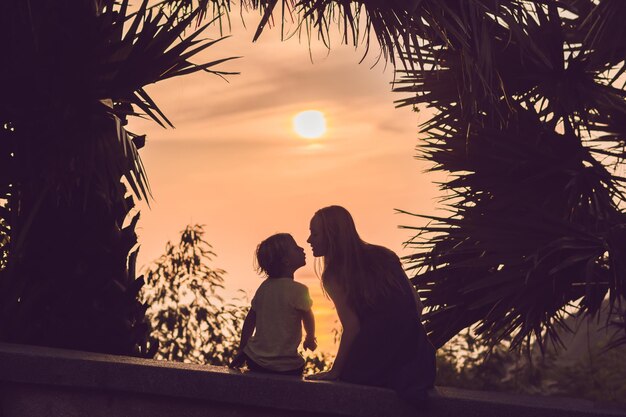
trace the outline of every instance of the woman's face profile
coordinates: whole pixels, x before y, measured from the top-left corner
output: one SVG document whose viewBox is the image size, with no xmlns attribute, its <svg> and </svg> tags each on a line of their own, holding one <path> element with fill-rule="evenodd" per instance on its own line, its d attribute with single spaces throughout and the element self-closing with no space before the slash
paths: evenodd
<svg viewBox="0 0 626 417">
<path fill-rule="evenodd" d="M 314 257 L 326 256 L 328 248 L 327 240 L 322 228 L 321 221 L 318 216 L 314 216 L 311 220 L 310 225 L 310 235 L 307 241 L 310 245 L 312 249 Z"/>
</svg>

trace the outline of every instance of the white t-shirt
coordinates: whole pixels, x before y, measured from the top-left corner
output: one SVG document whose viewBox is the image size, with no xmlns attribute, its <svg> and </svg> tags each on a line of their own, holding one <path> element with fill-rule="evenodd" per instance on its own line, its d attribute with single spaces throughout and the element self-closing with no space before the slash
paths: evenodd
<svg viewBox="0 0 626 417">
<path fill-rule="evenodd" d="M 303 358 L 298 354 L 297 349 L 302 339 L 302 312 L 311 310 L 312 302 L 307 287 L 291 278 L 268 278 L 258 288 L 251 303 L 251 307 L 256 313 L 256 330 L 244 348 L 244 352 L 255 362 L 266 369 L 277 371 L 288 371 L 297 369 L 305 364 Z"/>
</svg>

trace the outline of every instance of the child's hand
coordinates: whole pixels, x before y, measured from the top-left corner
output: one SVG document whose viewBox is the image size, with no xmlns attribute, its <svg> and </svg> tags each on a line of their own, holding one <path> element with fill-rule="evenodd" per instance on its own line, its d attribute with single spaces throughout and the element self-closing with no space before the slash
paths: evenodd
<svg viewBox="0 0 626 417">
<path fill-rule="evenodd" d="M 233 359 L 229 364 L 229 368 L 239 368 L 243 365 L 245 360 L 245 356 L 242 351 L 241 351 L 237 353 Z"/>
<path fill-rule="evenodd" d="M 317 348 L 317 341 L 315 337 L 307 335 L 303 343 L 303 348 L 308 350 L 313 351 Z"/>
</svg>

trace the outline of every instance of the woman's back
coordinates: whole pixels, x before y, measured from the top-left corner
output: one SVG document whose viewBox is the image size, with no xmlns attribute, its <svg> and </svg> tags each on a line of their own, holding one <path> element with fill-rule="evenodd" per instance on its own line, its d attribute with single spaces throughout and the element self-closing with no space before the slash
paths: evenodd
<svg viewBox="0 0 626 417">
<path fill-rule="evenodd" d="M 397 255 L 390 250 L 382 246 L 367 244 L 365 250 L 367 255 L 363 273 L 372 274 L 370 278 L 375 286 L 374 298 L 369 303 L 361 302 L 355 296 L 353 308 L 361 320 L 373 315 L 377 316 L 402 315 L 412 318 L 417 311 L 413 288 L 408 280 Z"/>
<path fill-rule="evenodd" d="M 353 307 L 360 320 L 360 331 L 350 350 L 350 354 L 340 378 L 349 382 L 393 388 L 401 393 L 411 390 L 424 390 L 433 386 L 435 375 L 435 351 L 421 323 L 413 288 L 408 280 L 398 257 L 389 249 L 374 245 L 368 245 L 369 272 L 380 278 L 378 282 L 382 289 L 372 304 L 363 304 Z"/>
</svg>

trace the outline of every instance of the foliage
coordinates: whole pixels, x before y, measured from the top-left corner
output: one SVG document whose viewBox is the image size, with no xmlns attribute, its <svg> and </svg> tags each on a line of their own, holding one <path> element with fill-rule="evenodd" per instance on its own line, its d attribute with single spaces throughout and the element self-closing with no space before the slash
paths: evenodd
<svg viewBox="0 0 626 417">
<path fill-rule="evenodd" d="M 554 365 L 543 370 L 543 378 L 550 384 L 551 392 L 555 395 L 564 395 L 576 398 L 585 398 L 598 401 L 621 402 L 626 402 L 626 384 L 623 379 L 626 372 L 626 357 L 623 350 L 614 349 L 610 351 L 590 357 L 569 365 L 561 366 Z"/>
<path fill-rule="evenodd" d="M 304 375 L 310 375 L 316 373 L 328 371 L 331 367 L 334 360 L 334 356 L 328 353 L 320 352 L 312 353 L 308 351 L 300 351 L 300 354 L 304 357 L 305 361 Z"/>
<path fill-rule="evenodd" d="M 142 291 L 142 299 L 149 307 L 145 314 L 153 326 L 152 336 L 158 343 L 157 359 L 171 360 L 218 365 L 226 365 L 233 356 L 238 346 L 239 336 L 238 332 L 248 309 L 242 305 L 226 303 L 220 293 L 224 286 L 224 270 L 209 267 L 215 255 L 210 244 L 204 240 L 205 231 L 201 225 L 189 225 L 182 231 L 180 241 L 175 245 L 167 242 L 165 253 L 145 271 L 146 283 Z"/>
<path fill-rule="evenodd" d="M 139 110 L 162 125 L 171 124 L 144 90 L 145 85 L 197 71 L 209 71 L 223 59 L 195 66 L 189 59 L 214 43 L 197 39 L 204 26 L 185 36 L 184 31 L 195 17 L 194 13 L 181 21 L 147 9 L 145 2 L 138 11 L 130 13 L 127 0 L 45 0 L 37 2 L 9 0 L 0 2 L 0 38 L 3 42 L 3 63 L 0 67 L 0 180 L 0 232 L 7 261 L 0 273 L 0 340 L 120 354 L 151 355 L 145 344 L 148 327 L 144 319 L 145 307 L 136 299 L 143 280 L 135 277 L 137 213 L 132 211 L 135 199 L 148 199 L 150 192 L 138 152 L 146 138 L 129 132 L 124 127 L 129 116 L 140 116 Z"/>
<path fill-rule="evenodd" d="M 414 94 L 398 103 L 430 109 L 435 115 L 422 125 L 426 143 L 421 148 L 421 157 L 434 163 L 433 169 L 451 173 L 442 185 L 447 216 L 420 216 L 430 222 L 424 226 L 411 227 L 418 235 L 408 243 L 416 252 L 407 258 L 415 275 L 412 282 L 421 290 L 429 311 L 425 316 L 428 332 L 436 345 L 440 347 L 463 329 L 476 324 L 476 334 L 494 346 L 511 334 L 514 348 L 536 339 L 543 349 L 549 341 L 559 344 L 559 332 L 573 308 L 594 317 L 606 296 L 618 315 L 618 300 L 626 301 L 626 216 L 623 210 L 624 180 L 612 169 L 626 157 L 626 107 L 623 76 L 626 47 L 623 22 L 626 17 L 626 3 L 619 1 L 532 1 L 512 0 L 496 2 L 479 1 L 447 2 L 447 16 L 438 22 L 439 30 L 425 38 L 425 47 L 405 52 L 414 66 L 398 72 L 403 76 L 396 91 Z M 442 17 L 441 9 L 427 1 L 419 6 L 438 8 L 428 14 Z"/>
<path fill-rule="evenodd" d="M 496 391 L 530 392 L 535 388 L 533 393 L 538 393 L 535 384 L 538 379 L 538 368 L 532 361 L 528 362 L 523 354 L 509 351 L 510 342 L 502 342 L 495 346 L 488 346 L 485 342 L 478 339 L 468 329 L 455 337 L 437 351 L 437 384 L 443 386 L 451 386 L 470 389 Z"/>
<path fill-rule="evenodd" d="M 310 39 L 316 32 L 318 38 L 329 47 L 331 46 L 331 28 L 338 27 L 341 34 L 341 42 L 356 46 L 360 43 L 364 43 L 367 52 L 370 48 L 373 36 L 381 48 L 379 58 L 385 58 L 394 64 L 402 44 L 411 45 L 418 40 L 407 29 L 418 24 L 425 30 L 427 23 L 412 18 L 412 11 L 419 0 L 412 1 L 400 0 L 361 0 L 357 1 L 321 0 L 243 0 L 239 2 L 241 8 L 259 10 L 261 17 L 253 39 L 257 40 L 265 28 L 274 24 L 274 14 L 280 14 L 281 35 L 283 39 L 304 32 Z M 173 10 L 180 8 L 187 12 L 200 11 L 199 20 L 208 15 L 217 16 L 229 16 L 233 2 L 230 0 L 165 0 L 161 2 Z M 287 21 L 292 23 L 292 28 L 286 26 Z"/>
<path fill-rule="evenodd" d="M 0 217 L 0 271 L 4 269 L 6 265 L 8 258 L 8 252 L 7 250 L 9 242 L 9 231 L 6 227 L 6 223 L 4 219 Z"/>
<path fill-rule="evenodd" d="M 596 401 L 623 402 L 626 397 L 626 382 L 623 377 L 626 372 L 626 358 L 623 347 L 606 351 L 601 348 L 606 343 L 597 336 L 605 331 L 599 330 L 588 332 L 581 328 L 577 339 L 585 343 L 581 350 L 576 342 L 565 351 L 557 351 L 551 347 L 544 355 L 540 354 L 537 346 L 525 353 L 510 351 L 510 341 L 504 341 L 493 347 L 483 340 L 478 339 L 469 331 L 463 332 L 437 351 L 438 376 L 437 385 L 479 390 L 500 391 L 534 394 L 565 396 L 575 398 L 584 398 Z"/>
</svg>

